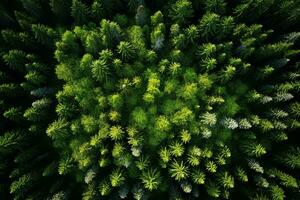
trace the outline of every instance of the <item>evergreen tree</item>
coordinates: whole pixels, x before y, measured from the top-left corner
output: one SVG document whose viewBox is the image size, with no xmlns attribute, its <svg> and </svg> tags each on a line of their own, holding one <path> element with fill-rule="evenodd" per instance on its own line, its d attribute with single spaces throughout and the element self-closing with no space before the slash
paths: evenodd
<svg viewBox="0 0 300 200">
<path fill-rule="evenodd" d="M 121 1 L 115 0 L 94 0 L 90 1 L 72 0 L 24 0 L 11 2 L 3 0 L 0 4 L 0 76 L 0 195 L 3 199 L 138 199 L 208 199 L 213 198 L 236 199 L 242 198 L 259 199 L 299 199 L 298 183 L 299 155 L 299 146 L 296 133 L 299 126 L 299 50 L 299 2 L 290 0 L 248 0 L 231 2 L 222 0 L 193 1 L 189 0 L 148 1 L 140 0 Z"/>
<path fill-rule="evenodd" d="M 161 181 L 160 174 L 156 169 L 149 169 L 146 173 L 145 170 L 142 174 L 141 179 L 144 184 L 145 188 L 150 190 L 151 191 L 155 189 L 157 189 L 160 184 Z"/>
<path fill-rule="evenodd" d="M 184 167 L 184 163 L 182 162 L 179 163 L 179 162 L 175 160 L 176 161 L 172 162 L 170 167 L 171 167 L 169 171 L 170 171 L 171 175 L 175 180 L 179 181 L 187 178 L 189 174 L 188 173 L 188 169 L 185 165 Z"/>
<path fill-rule="evenodd" d="M 76 24 L 80 25 L 86 23 L 88 21 L 89 9 L 86 5 L 79 0 L 72 0 L 71 11 L 71 15 L 74 19 Z"/>
<path fill-rule="evenodd" d="M 185 23 L 185 20 L 192 17 L 193 15 L 193 11 L 192 4 L 190 1 L 186 0 L 177 0 L 171 7 L 169 15 L 170 15 L 171 19 L 175 22 L 179 24 Z"/>
</svg>

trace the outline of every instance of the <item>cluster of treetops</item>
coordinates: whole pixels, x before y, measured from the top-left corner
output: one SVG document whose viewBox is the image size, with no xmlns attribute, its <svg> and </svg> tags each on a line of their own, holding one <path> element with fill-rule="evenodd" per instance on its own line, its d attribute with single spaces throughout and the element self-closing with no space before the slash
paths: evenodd
<svg viewBox="0 0 300 200">
<path fill-rule="evenodd" d="M 300 199 L 300 151 L 299 128 L 300 104 L 299 100 L 300 82 L 300 2 L 296 0 L 140 0 L 1 0 L 0 6 L 0 200 L 66 200 L 71 199 L 94 200 L 99 199 L 108 200 L 127 199 L 142 200 L 163 199 L 178 200 L 215 199 L 292 200 Z"/>
</svg>

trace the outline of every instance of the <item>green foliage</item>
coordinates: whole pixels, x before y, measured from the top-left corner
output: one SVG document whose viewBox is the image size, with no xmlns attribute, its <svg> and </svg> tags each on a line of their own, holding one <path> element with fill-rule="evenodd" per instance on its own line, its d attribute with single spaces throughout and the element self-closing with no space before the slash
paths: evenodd
<svg viewBox="0 0 300 200">
<path fill-rule="evenodd" d="M 118 140 L 123 139 L 121 138 L 125 136 L 123 135 L 124 133 L 121 127 L 119 126 L 112 126 L 110 129 L 110 137 L 114 140 Z"/>
<path fill-rule="evenodd" d="M 72 0 L 71 12 L 71 16 L 74 18 L 75 22 L 75 23 L 80 25 L 86 23 L 88 19 L 89 12 L 89 8 L 83 3 L 79 0 Z"/>
<path fill-rule="evenodd" d="M 54 122 L 48 127 L 47 131 L 47 135 L 52 138 L 61 137 L 62 137 L 68 134 L 68 128 L 69 124 L 64 120 L 62 119 L 60 119 Z"/>
<path fill-rule="evenodd" d="M 287 166 L 293 169 L 295 168 L 299 169 L 300 167 L 300 150 L 297 146 L 297 148 L 292 148 L 294 147 L 290 148 L 286 151 L 277 157 L 277 158 L 280 162 L 286 166 Z"/>
<path fill-rule="evenodd" d="M 173 124 L 180 125 L 185 124 L 192 120 L 194 116 L 193 117 L 193 112 L 188 108 L 187 107 L 183 107 L 182 109 L 176 112 L 171 120 Z"/>
<path fill-rule="evenodd" d="M 237 177 L 239 181 L 246 182 L 248 182 L 249 178 L 248 180 L 248 176 L 245 171 L 245 170 L 239 167 L 237 168 L 235 174 L 236 172 L 236 177 Z"/>
<path fill-rule="evenodd" d="M 188 173 L 188 169 L 181 160 L 181 162 L 179 162 L 175 160 L 175 161 L 171 163 L 170 170 L 169 170 L 171 175 L 175 180 L 179 181 L 187 178 L 189 174 Z"/>
<path fill-rule="evenodd" d="M 225 188 L 233 188 L 234 186 L 234 181 L 233 177 L 228 174 L 228 172 L 225 172 L 218 175 L 219 178 L 218 179 L 220 185 Z"/>
<path fill-rule="evenodd" d="M 148 20 L 148 12 L 146 8 L 142 5 L 140 5 L 137 9 L 135 17 L 136 21 L 136 23 L 140 26 L 142 26 L 146 24 Z"/>
<path fill-rule="evenodd" d="M 114 95 L 110 95 L 108 98 L 108 100 L 109 104 L 113 107 L 111 108 L 117 109 L 121 107 L 123 103 L 123 100 L 121 95 L 119 94 L 112 94 Z"/>
<path fill-rule="evenodd" d="M 208 161 L 206 164 L 206 170 L 211 173 L 215 173 L 217 170 L 217 165 L 212 161 Z"/>
<path fill-rule="evenodd" d="M 215 125 L 217 121 L 216 116 L 214 113 L 209 113 L 208 112 L 204 113 L 201 117 L 201 123 L 202 123 L 209 126 L 213 126 Z"/>
<path fill-rule="evenodd" d="M 151 33 L 151 43 L 154 50 L 159 50 L 163 47 L 165 39 L 165 34 L 164 36 L 165 29 L 165 25 L 162 23 L 160 23 L 156 25 Z M 157 22 L 153 22 L 151 23 L 155 23 Z M 156 20 L 158 19 L 153 19 Z"/>
<path fill-rule="evenodd" d="M 200 185 L 205 183 L 205 179 L 206 179 L 205 173 L 204 173 L 199 170 L 195 170 L 191 175 L 193 180 L 196 184 L 200 184 Z"/>
<path fill-rule="evenodd" d="M 109 21 L 110 20 L 103 19 L 100 23 L 101 27 L 100 31 L 103 36 L 102 39 L 105 46 L 110 47 L 114 45 L 118 42 L 119 42 L 122 32 L 121 29 L 117 23 Z"/>
<path fill-rule="evenodd" d="M 76 38 L 74 34 L 70 31 L 67 31 L 63 34 L 61 42 L 57 42 L 56 45 L 57 49 L 55 52 L 55 58 L 59 60 L 60 61 L 62 61 L 68 58 L 69 57 L 63 54 L 67 53 L 69 56 L 76 55 L 79 51 L 79 46 L 76 42 Z M 59 77 L 60 77 L 59 73 L 58 76 Z"/>
<path fill-rule="evenodd" d="M 192 4 L 190 1 L 186 0 L 178 0 L 171 6 L 169 16 L 170 14 L 171 19 L 175 22 L 179 24 L 186 23 L 186 21 L 187 19 L 192 17 L 193 15 L 193 11 Z"/>
<path fill-rule="evenodd" d="M 121 55 L 122 59 L 127 60 L 133 57 L 135 53 L 135 51 L 131 44 L 127 42 L 121 41 L 117 48 L 118 48 L 118 53 Z"/>
<path fill-rule="evenodd" d="M 18 50 L 10 50 L 8 53 L 3 55 L 3 59 L 10 68 L 14 70 L 23 72 L 24 70 L 24 64 L 25 64 L 27 60 L 25 52 Z"/>
<path fill-rule="evenodd" d="M 147 189 L 151 191 L 155 189 L 157 189 L 161 182 L 160 178 L 161 180 L 160 173 L 155 169 L 149 169 L 149 171 L 148 169 L 146 173 L 145 170 L 142 174 L 141 179 L 146 189 Z"/>
<path fill-rule="evenodd" d="M 29 190 L 30 184 L 32 184 L 32 178 L 30 174 L 25 174 L 22 176 L 17 180 L 12 183 L 10 187 L 10 193 L 17 193 L 15 194 L 19 193 L 21 194 L 24 193 L 28 188 Z"/>
<path fill-rule="evenodd" d="M 259 157 L 265 154 L 266 154 L 266 149 L 260 144 L 256 144 L 252 142 L 253 143 L 248 143 L 243 145 L 242 148 L 242 149 L 247 155 L 252 156 Z"/>
<path fill-rule="evenodd" d="M 108 182 L 108 181 L 105 180 L 101 182 L 99 186 L 99 191 L 101 195 L 102 196 L 106 196 L 110 193 L 112 189 Z"/>
<path fill-rule="evenodd" d="M 91 12 L 93 16 L 96 20 L 98 20 L 102 19 L 102 18 L 105 14 L 103 1 L 101 0 L 95 0 L 91 6 Z"/>
<path fill-rule="evenodd" d="M 236 1 L 212 0 L 199 1 L 183 0 L 154 1 L 136 0 L 123 1 L 115 0 L 24 0 L 9 2 L 5 0 L 0 3 L 0 113 L 0 196 L 4 199 L 81 199 L 198 199 L 299 199 L 299 148 L 297 133 L 299 126 L 299 36 L 300 2 L 291 0 L 250 0 Z"/>
<path fill-rule="evenodd" d="M 234 24 L 233 18 L 231 17 L 226 17 L 222 18 L 217 14 L 208 12 L 204 15 L 200 21 L 199 29 L 201 34 L 201 36 L 204 40 L 209 41 L 218 41 L 224 38 L 232 31 Z"/>
<path fill-rule="evenodd" d="M 101 81 L 107 80 L 107 76 L 109 75 L 109 69 L 105 61 L 103 60 L 97 60 L 93 61 L 91 68 L 92 66 L 92 72 L 93 76 L 96 80 Z"/>
<path fill-rule="evenodd" d="M 275 200 L 283 200 L 285 197 L 284 192 L 279 186 L 275 185 L 276 186 L 271 186 L 270 188 L 270 192 L 272 196 L 272 199 Z"/>
<path fill-rule="evenodd" d="M 115 170 L 111 173 L 110 178 L 110 182 L 112 187 L 118 187 L 124 183 L 125 179 L 125 178 L 121 170 L 117 169 L 118 170 Z"/>
<path fill-rule="evenodd" d="M 158 24 L 163 22 L 163 15 L 161 11 L 156 11 L 158 12 L 154 13 L 155 14 L 151 16 L 151 25 L 154 26 L 158 25 Z"/>
<path fill-rule="evenodd" d="M 212 182 L 208 182 L 207 187 L 206 185 L 206 190 L 209 196 L 214 197 L 212 198 L 217 198 L 219 197 L 221 192 L 219 188 L 216 183 Z"/>
<path fill-rule="evenodd" d="M 148 120 L 146 112 L 140 107 L 138 107 L 134 109 L 131 115 L 132 117 L 133 124 L 134 124 L 140 128 L 142 129 L 146 127 L 147 125 Z"/>
<path fill-rule="evenodd" d="M 167 117 L 162 115 L 158 117 L 157 117 L 155 121 L 155 128 L 159 131 L 169 131 L 171 127 L 171 125 Z"/>
<path fill-rule="evenodd" d="M 290 105 L 290 107 L 291 113 L 299 117 L 300 115 L 300 103 L 297 102 Z"/>
<path fill-rule="evenodd" d="M 272 175 L 279 179 L 281 185 L 286 186 L 284 187 L 297 188 L 298 186 L 298 184 L 296 179 L 290 175 L 283 172 L 277 169 L 270 169 L 272 170 L 268 171 L 268 174 Z"/>
<path fill-rule="evenodd" d="M 24 141 L 24 137 L 20 131 L 11 131 L 13 132 L 8 132 L 0 136 L 0 153 L 5 155 L 5 154 L 13 152 L 14 149 L 20 148 L 20 146 L 23 139 Z"/>
<path fill-rule="evenodd" d="M 69 173 L 73 166 L 73 159 L 71 157 L 67 156 L 66 157 L 61 160 L 60 160 L 58 168 L 58 173 L 62 175 L 67 174 Z"/>
<path fill-rule="evenodd" d="M 205 10 L 211 12 L 213 12 L 219 14 L 224 14 L 226 10 L 226 2 L 223 0 L 209 0 L 205 1 Z"/>
<path fill-rule="evenodd" d="M 178 142 L 175 142 L 171 144 L 169 148 L 170 148 L 170 151 L 171 155 L 175 156 L 173 157 L 178 157 L 182 156 L 184 152 L 184 148 L 183 144 L 182 144 Z"/>
<path fill-rule="evenodd" d="M 38 24 L 37 25 L 33 24 L 32 26 L 32 30 L 34 34 L 35 39 L 39 42 L 47 46 L 52 47 L 56 38 L 57 34 L 53 29 L 44 25 Z"/>
<path fill-rule="evenodd" d="M 3 115 L 4 117 L 11 120 L 16 121 L 22 120 L 22 111 L 20 107 L 13 107 L 9 109 L 4 112 Z"/>
</svg>

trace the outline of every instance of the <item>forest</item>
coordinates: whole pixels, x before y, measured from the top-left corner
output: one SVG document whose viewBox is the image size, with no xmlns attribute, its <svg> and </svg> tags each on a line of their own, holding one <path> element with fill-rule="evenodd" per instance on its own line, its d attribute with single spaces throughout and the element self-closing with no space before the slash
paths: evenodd
<svg viewBox="0 0 300 200">
<path fill-rule="evenodd" d="M 300 0 L 70 0 L 0 0 L 0 200 L 7 200 L 212 200 L 217 199 L 240 200 L 300 200 L 300 195 L 300 36 Z"/>
</svg>

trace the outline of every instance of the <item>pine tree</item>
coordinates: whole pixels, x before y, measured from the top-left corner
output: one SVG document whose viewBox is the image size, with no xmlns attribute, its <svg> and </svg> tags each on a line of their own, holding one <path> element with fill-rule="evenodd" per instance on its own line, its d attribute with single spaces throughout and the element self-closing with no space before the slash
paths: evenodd
<svg viewBox="0 0 300 200">
<path fill-rule="evenodd" d="M 211 173 L 215 173 L 217 170 L 217 166 L 213 161 L 210 161 L 206 162 L 205 166 L 206 164 L 206 170 Z"/>
<path fill-rule="evenodd" d="M 283 172 L 277 169 L 272 169 L 268 171 L 268 175 L 269 174 L 272 176 L 274 176 L 279 179 L 280 183 L 281 184 L 286 187 L 293 188 L 297 188 L 298 186 L 298 184 L 295 178 L 290 175 Z"/>
<path fill-rule="evenodd" d="M 29 30 L 31 28 L 31 24 L 32 24 L 36 23 L 36 19 L 35 19 L 32 17 L 23 12 L 17 11 L 14 12 L 14 13 L 16 20 L 22 29 L 27 30 Z"/>
<path fill-rule="evenodd" d="M 300 116 L 300 103 L 296 102 L 291 104 L 290 105 L 290 112 L 294 115 L 298 117 Z"/>
<path fill-rule="evenodd" d="M 151 191 L 157 189 L 161 182 L 161 180 L 160 173 L 155 169 L 150 169 L 148 170 L 143 172 L 141 176 L 141 179 L 143 183 L 145 188 Z"/>
<path fill-rule="evenodd" d="M 166 132 L 164 131 L 169 131 L 171 127 L 171 125 L 167 117 L 162 115 L 158 117 L 157 116 L 155 123 L 155 128 L 159 131 L 161 131 Z"/>
<path fill-rule="evenodd" d="M 38 24 L 37 25 L 33 24 L 32 26 L 32 30 L 34 34 L 36 40 L 41 43 L 48 47 L 52 47 L 55 40 L 56 40 L 57 34 L 53 29 L 44 25 Z"/>
<path fill-rule="evenodd" d="M 162 161 L 166 163 L 170 160 L 170 153 L 167 148 L 163 148 L 159 151 L 159 155 Z"/>
<path fill-rule="evenodd" d="M 17 180 L 13 181 L 13 182 L 10 187 L 10 193 L 14 193 L 20 195 L 20 194 L 24 194 L 26 191 L 27 189 L 28 191 L 31 186 L 32 188 L 32 185 L 34 182 L 33 176 L 30 174 L 26 174 L 22 176 Z"/>
<path fill-rule="evenodd" d="M 73 159 L 69 156 L 66 156 L 60 160 L 58 167 L 58 173 L 62 175 L 70 173 L 70 172 L 72 169 L 74 165 L 73 163 Z"/>
<path fill-rule="evenodd" d="M 171 7 L 169 13 L 169 15 L 173 21 L 179 24 L 181 24 L 186 23 L 186 19 L 187 20 L 193 16 L 193 11 L 192 4 L 190 1 L 186 0 L 177 0 Z"/>
<path fill-rule="evenodd" d="M 229 129 L 236 129 L 238 126 L 238 124 L 234 119 L 230 118 L 225 118 L 222 122 L 223 126 L 224 126 Z"/>
<path fill-rule="evenodd" d="M 101 27 L 100 31 L 103 36 L 102 37 L 103 42 L 107 47 L 111 47 L 115 45 L 120 41 L 122 32 L 120 27 L 117 23 L 109 21 L 110 20 L 102 19 L 100 23 Z"/>
<path fill-rule="evenodd" d="M 53 138 L 62 138 L 68 134 L 68 127 L 69 125 L 65 120 L 61 119 L 59 120 L 58 120 L 54 122 L 48 127 L 47 132 L 48 135 Z"/>
<path fill-rule="evenodd" d="M 185 193 L 191 193 L 192 191 L 192 185 L 191 184 L 187 182 L 184 182 L 180 185 L 182 189 Z"/>
<path fill-rule="evenodd" d="M 107 78 L 109 74 L 109 69 L 106 62 L 103 60 L 95 60 L 94 62 L 93 60 L 92 67 L 92 73 L 94 78 L 99 81 L 103 81 L 107 80 Z"/>
<path fill-rule="evenodd" d="M 99 191 L 101 195 L 102 196 L 106 196 L 110 193 L 112 189 L 108 181 L 107 180 L 103 180 L 99 185 Z"/>
<path fill-rule="evenodd" d="M 0 136 L 0 153 L 3 155 L 10 153 L 11 153 L 16 149 L 21 148 L 22 141 L 25 139 L 24 134 L 26 133 L 21 133 L 24 131 L 18 130 L 14 130 L 16 131 L 7 132 Z"/>
<path fill-rule="evenodd" d="M 92 54 L 94 54 L 98 53 L 99 49 L 100 45 L 101 47 L 100 40 L 101 42 L 101 37 L 95 32 L 93 32 L 89 34 L 85 39 L 85 45 L 86 51 Z M 100 55 L 100 60 L 103 60 L 101 56 Z"/>
<path fill-rule="evenodd" d="M 155 50 L 159 50 L 163 47 L 165 39 L 165 34 L 164 36 L 165 29 L 165 25 L 163 23 L 159 23 L 159 24 L 155 26 L 155 27 L 151 33 L 151 40 L 152 48 Z"/>
<path fill-rule="evenodd" d="M 173 177 L 175 180 L 179 181 L 187 178 L 189 174 L 188 173 L 188 169 L 181 160 L 180 164 L 177 160 L 176 160 L 172 162 L 170 167 L 171 167 L 169 171 L 170 171 L 171 177 Z"/>
<path fill-rule="evenodd" d="M 142 5 L 141 5 L 137 8 L 135 17 L 136 21 L 136 24 L 140 26 L 142 26 L 146 24 L 147 24 L 148 20 L 148 12 L 146 8 Z"/>
<path fill-rule="evenodd" d="M 88 6 L 83 3 L 79 0 L 72 0 L 71 11 L 71 15 L 74 19 L 76 24 L 80 25 L 86 23 L 88 20 L 88 16 L 90 11 L 89 10 Z"/>
<path fill-rule="evenodd" d="M 285 197 L 284 192 L 279 186 L 275 185 L 270 187 L 270 192 L 272 196 L 272 199 L 275 200 L 283 200 Z"/>
<path fill-rule="evenodd" d="M 217 30 L 220 30 L 221 28 L 221 23 L 219 15 L 218 15 L 214 13 L 206 13 L 202 18 L 200 22 L 199 29 L 201 33 L 201 37 L 207 41 L 216 36 L 217 34 Z"/>
<path fill-rule="evenodd" d="M 264 174 L 262 173 L 264 173 L 264 169 L 257 161 L 253 159 L 249 159 L 248 161 L 248 165 L 250 168 L 251 169 L 255 171 L 256 172 Z"/>
<path fill-rule="evenodd" d="M 20 107 L 12 107 L 10 108 L 3 113 L 3 116 L 8 119 L 15 121 L 15 122 L 22 121 L 23 117 L 22 114 L 23 116 L 22 108 Z"/>
<path fill-rule="evenodd" d="M 118 169 L 117 169 L 113 171 L 110 176 L 110 180 L 112 187 L 118 187 L 124 183 L 125 179 L 124 175 L 122 171 Z"/>
<path fill-rule="evenodd" d="M 163 15 L 161 11 L 156 11 L 158 12 L 154 13 L 155 14 L 151 16 L 151 24 L 152 26 L 156 26 L 161 23 L 163 22 Z"/>
<path fill-rule="evenodd" d="M 226 2 L 223 1 L 225 0 L 207 0 L 209 1 L 205 1 L 205 11 L 212 12 L 219 14 L 224 14 L 226 10 Z"/>
<path fill-rule="evenodd" d="M 229 172 L 224 171 L 226 172 L 224 172 L 220 174 L 218 174 L 218 176 L 219 184 L 223 186 L 225 188 L 233 188 L 234 186 L 234 178 L 227 173 Z"/>
<path fill-rule="evenodd" d="M 205 173 L 204 173 L 197 169 L 198 170 L 194 170 L 191 175 L 192 179 L 193 179 L 194 183 L 199 184 L 203 184 L 205 183 L 205 179 L 206 179 Z"/>
<path fill-rule="evenodd" d="M 184 0 L 156 1 L 132 0 L 128 1 L 106 0 L 83 1 L 79 0 L 23 0 L 15 2 L 4 0 L 0 5 L 0 61 L 1 65 L 0 76 L 0 172 L 0 196 L 5 199 L 76 199 L 80 195 L 84 199 L 150 199 L 158 197 L 173 199 L 223 198 L 232 199 L 247 197 L 251 199 L 298 199 L 297 170 L 299 166 L 299 146 L 295 139 L 295 132 L 300 127 L 297 97 L 300 90 L 298 52 L 299 35 L 295 27 L 299 27 L 299 1 L 247 0 L 236 2 L 228 2 L 221 0 L 194 1 Z"/>
<path fill-rule="evenodd" d="M 296 168 L 300 168 L 300 149 L 298 148 L 290 147 L 287 151 L 283 152 L 282 155 L 277 156 L 278 161 L 288 167 L 292 168 L 292 169 Z"/>
<path fill-rule="evenodd" d="M 8 54 L 3 55 L 3 58 L 6 63 L 12 70 L 16 70 L 18 72 L 24 72 L 25 70 L 24 65 L 25 67 L 26 61 L 27 63 L 26 53 L 20 50 L 10 50 L 8 53 Z"/>
<path fill-rule="evenodd" d="M 219 197 L 221 192 L 219 188 L 216 183 L 215 183 L 211 181 L 209 181 L 206 186 L 206 190 L 209 196 L 214 197 L 212 198 L 217 198 Z"/>
<path fill-rule="evenodd" d="M 208 113 L 208 112 L 204 114 L 201 116 L 201 122 L 206 125 L 213 126 L 215 125 L 217 121 L 216 116 L 216 115 L 212 113 Z"/>
<path fill-rule="evenodd" d="M 243 171 L 245 170 L 239 167 L 237 167 L 235 173 L 236 173 L 236 177 L 237 177 L 239 181 L 246 182 L 248 182 L 248 177 L 245 171 Z"/>
<path fill-rule="evenodd" d="M 121 41 L 117 48 L 118 48 L 118 53 L 121 54 L 122 59 L 127 60 L 131 58 L 135 55 L 135 51 L 131 44 L 127 42 Z"/>
<path fill-rule="evenodd" d="M 243 144 L 241 147 L 244 152 L 248 155 L 250 156 L 261 157 L 262 155 L 266 154 L 266 151 L 265 147 L 264 147 L 260 144 L 258 144 L 254 142 L 251 143 Z"/>
<path fill-rule="evenodd" d="M 169 147 L 171 155 L 173 155 L 175 157 L 179 157 L 183 155 L 184 151 L 184 147 L 182 143 L 178 142 L 173 142 L 175 143 L 172 143 Z"/>
<path fill-rule="evenodd" d="M 91 12 L 94 18 L 99 21 L 103 18 L 101 17 L 104 17 L 106 13 L 105 12 L 104 7 L 103 0 L 94 0 L 92 5 L 91 8 Z"/>
<path fill-rule="evenodd" d="M 147 119 L 148 121 L 147 114 L 141 107 L 138 107 L 134 109 L 132 113 L 132 120 L 134 123 L 134 124 L 143 129 L 144 128 L 146 127 Z"/>
<path fill-rule="evenodd" d="M 122 139 L 123 136 L 124 138 L 124 132 L 120 126 L 112 126 L 110 129 L 110 137 L 114 140 L 118 140 Z"/>
</svg>

